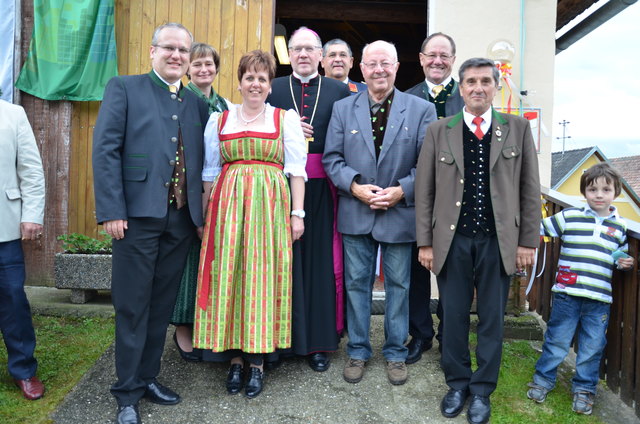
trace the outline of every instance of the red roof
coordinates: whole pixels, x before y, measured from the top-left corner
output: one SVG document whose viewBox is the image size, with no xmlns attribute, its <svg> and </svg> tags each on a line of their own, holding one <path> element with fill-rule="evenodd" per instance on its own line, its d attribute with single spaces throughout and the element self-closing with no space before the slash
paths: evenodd
<svg viewBox="0 0 640 424">
<path fill-rule="evenodd" d="M 640 195 L 640 155 L 635 156 L 613 158 L 609 159 L 610 163 L 614 166 L 639 197 Z"/>
</svg>

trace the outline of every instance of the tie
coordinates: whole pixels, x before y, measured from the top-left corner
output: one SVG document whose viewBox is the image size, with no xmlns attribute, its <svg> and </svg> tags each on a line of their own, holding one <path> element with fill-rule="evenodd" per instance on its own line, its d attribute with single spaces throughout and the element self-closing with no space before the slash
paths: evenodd
<svg viewBox="0 0 640 424">
<path fill-rule="evenodd" d="M 177 87 L 173 85 L 169 85 L 169 91 L 172 93 L 177 93 Z"/>
<path fill-rule="evenodd" d="M 436 98 L 444 88 L 445 87 L 441 84 L 437 85 L 435 85 L 432 89 L 433 97 Z"/>
<path fill-rule="evenodd" d="M 476 116 L 472 121 L 476 126 L 476 128 L 474 132 L 474 135 L 480 140 L 483 138 L 484 134 L 481 129 L 481 125 L 484 120 L 481 116 Z"/>
</svg>

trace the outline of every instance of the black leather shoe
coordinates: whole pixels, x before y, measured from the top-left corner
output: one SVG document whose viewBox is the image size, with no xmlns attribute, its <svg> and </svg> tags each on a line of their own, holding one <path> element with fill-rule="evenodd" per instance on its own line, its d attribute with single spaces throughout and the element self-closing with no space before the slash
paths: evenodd
<svg viewBox="0 0 640 424">
<path fill-rule="evenodd" d="M 425 340 L 417 338 L 413 338 L 407 345 L 408 350 L 408 354 L 405 363 L 408 364 L 412 364 L 420 360 L 423 352 L 430 350 L 432 347 L 432 340 Z"/>
<path fill-rule="evenodd" d="M 263 386 L 263 378 L 264 374 L 259 368 L 255 367 L 249 367 L 249 378 L 246 384 L 245 389 L 245 393 L 246 397 L 250 398 L 254 398 L 258 396 L 262 392 Z"/>
<path fill-rule="evenodd" d="M 466 400 L 468 396 L 468 390 L 460 390 L 450 389 L 447 393 L 442 400 L 441 405 L 441 412 L 444 417 L 451 418 L 458 416 L 461 412 L 464 406 Z"/>
<path fill-rule="evenodd" d="M 151 402 L 156 404 L 165 405 L 173 405 L 179 403 L 181 400 L 180 396 L 172 390 L 167 387 L 162 385 L 155 380 L 147 385 L 144 397 Z"/>
<path fill-rule="evenodd" d="M 177 340 L 177 337 L 175 331 L 172 337 L 179 353 L 183 360 L 191 362 L 201 362 L 202 360 L 201 351 L 196 351 L 195 349 L 191 352 L 187 352 L 181 349 L 181 348 Z"/>
<path fill-rule="evenodd" d="M 321 352 L 317 352 L 312 354 L 307 357 L 309 365 L 311 369 L 317 372 L 323 372 L 329 369 L 330 364 L 330 360 L 326 353 Z"/>
<path fill-rule="evenodd" d="M 472 395 L 467 413 L 467 421 L 471 424 L 484 424 L 488 423 L 490 418 L 491 412 L 490 401 L 489 397 L 486 397 L 474 394 Z"/>
<path fill-rule="evenodd" d="M 137 405 L 126 405 L 124 406 L 119 406 L 118 409 L 116 421 L 117 424 L 141 424 L 142 422 L 139 414 Z"/>
<path fill-rule="evenodd" d="M 229 394 L 233 395 L 239 393 L 243 386 L 244 380 L 244 373 L 242 365 L 238 364 L 232 364 L 228 372 L 226 383 L 226 388 Z"/>
</svg>

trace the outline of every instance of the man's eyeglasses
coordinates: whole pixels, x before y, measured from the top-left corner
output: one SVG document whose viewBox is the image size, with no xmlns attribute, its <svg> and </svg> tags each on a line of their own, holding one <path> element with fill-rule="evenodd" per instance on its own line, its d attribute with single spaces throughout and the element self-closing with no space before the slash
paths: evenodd
<svg viewBox="0 0 640 424">
<path fill-rule="evenodd" d="M 366 63 L 362 63 L 366 68 L 370 70 L 374 70 L 379 66 L 385 71 L 390 69 L 398 62 L 370 62 Z"/>
<path fill-rule="evenodd" d="M 289 47 L 289 50 L 291 50 L 295 53 L 298 54 L 304 51 L 309 54 L 313 52 L 317 49 L 318 49 L 322 48 L 318 46 L 312 46 L 306 45 L 308 46 L 293 46 Z"/>
<path fill-rule="evenodd" d="M 180 55 L 188 55 L 190 52 L 190 50 L 185 48 L 181 48 L 172 46 L 156 45 L 154 46 L 160 48 L 163 50 L 168 53 L 172 53 L 177 50 L 178 51 Z"/>
<path fill-rule="evenodd" d="M 420 53 L 428 59 L 430 60 L 434 60 L 438 58 L 438 57 L 443 61 L 450 61 L 453 57 L 452 55 L 444 54 L 437 55 L 437 54 L 430 53 L 426 54 L 424 53 Z"/>
</svg>

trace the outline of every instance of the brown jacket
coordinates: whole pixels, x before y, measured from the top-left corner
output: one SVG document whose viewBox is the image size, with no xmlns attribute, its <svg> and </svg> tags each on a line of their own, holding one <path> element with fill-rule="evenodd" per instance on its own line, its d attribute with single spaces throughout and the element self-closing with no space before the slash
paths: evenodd
<svg viewBox="0 0 640 424">
<path fill-rule="evenodd" d="M 492 134 L 490 156 L 490 192 L 501 257 L 507 275 L 515 272 L 517 246 L 536 248 L 539 244 L 539 227 L 541 218 L 538 161 L 529 123 L 525 118 L 493 111 L 492 120 Z M 415 202 L 417 247 L 432 246 L 434 257 L 432 270 L 437 276 L 444 265 L 458 222 L 463 194 L 464 182 L 463 133 L 464 120 L 461 112 L 456 115 L 442 119 L 428 127 L 424 143 L 418 160 L 415 183 Z"/>
</svg>

